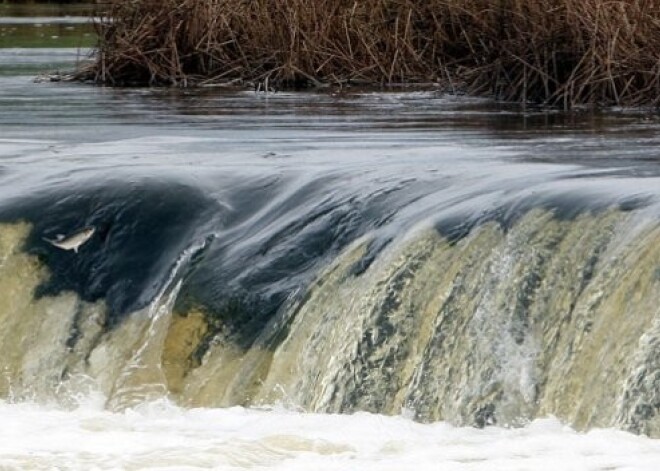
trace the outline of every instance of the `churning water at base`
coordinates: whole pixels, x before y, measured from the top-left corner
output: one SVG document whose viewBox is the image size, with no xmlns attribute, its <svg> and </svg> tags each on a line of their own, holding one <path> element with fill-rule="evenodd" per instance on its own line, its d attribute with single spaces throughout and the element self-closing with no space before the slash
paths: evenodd
<svg viewBox="0 0 660 471">
<path fill-rule="evenodd" d="M 580 435 L 553 418 L 537 420 L 523 428 L 513 429 L 490 427 L 485 429 L 459 428 L 443 423 L 419 424 L 402 417 L 388 417 L 363 413 L 351 415 L 305 414 L 278 409 L 258 410 L 240 408 L 216 409 L 181 409 L 163 401 L 147 404 L 119 413 L 111 413 L 91 402 L 70 411 L 27 403 L 9 405 L 0 403 L 3 426 L 0 430 L 0 452 L 3 470 L 108 469 L 191 470 L 195 469 L 316 471 L 357 470 L 363 471 L 438 470 L 576 470 L 655 470 L 660 459 L 660 445 L 658 441 L 613 430 L 594 430 Z"/>
<path fill-rule="evenodd" d="M 76 60 L 75 50 L 54 58 L 50 50 L 0 50 L 0 115 L 0 399 L 0 467 L 11 469 L 244 469 L 545 469 L 655 469 L 660 457 L 660 131 L 656 118 L 627 112 L 607 115 L 521 112 L 485 102 L 430 93 L 260 94 L 243 91 L 112 90 L 72 84 L 33 84 L 28 73 L 41 64 Z M 77 252 L 62 250 L 48 242 L 88 226 L 96 230 Z"/>
</svg>

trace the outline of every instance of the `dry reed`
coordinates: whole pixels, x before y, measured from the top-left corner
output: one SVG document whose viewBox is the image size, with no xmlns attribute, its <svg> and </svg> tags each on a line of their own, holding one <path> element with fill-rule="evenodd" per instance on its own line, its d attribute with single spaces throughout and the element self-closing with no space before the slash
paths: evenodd
<svg viewBox="0 0 660 471">
<path fill-rule="evenodd" d="M 660 106 L 660 0 L 246 0 L 119 0 L 112 3 L 106 16 L 97 23 L 100 40 L 97 59 L 93 68 L 80 74 L 106 84 L 148 84 L 184 86 L 235 81 L 269 82 L 281 86 L 299 86 L 354 83 L 381 84 L 435 82 L 473 94 L 488 94 L 507 101 L 531 102 L 568 108 L 583 103 Z"/>
</svg>

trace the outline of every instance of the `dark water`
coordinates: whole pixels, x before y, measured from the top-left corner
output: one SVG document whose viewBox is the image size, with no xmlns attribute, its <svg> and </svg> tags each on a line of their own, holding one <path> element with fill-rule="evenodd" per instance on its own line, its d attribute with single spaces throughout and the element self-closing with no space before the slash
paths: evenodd
<svg viewBox="0 0 660 471">
<path fill-rule="evenodd" d="M 176 255 L 193 240 L 210 240 L 207 249 L 190 274 L 181 302 L 202 303 L 221 313 L 232 307 L 253 313 L 245 322 L 263 323 L 289 295 L 305 285 L 325 260 L 365 233 L 381 234 L 372 249 L 377 251 L 400 232 L 427 218 L 450 237 L 462 237 L 477 223 L 494 219 L 508 225 L 532 207 L 547 207 L 563 218 L 612 206 L 628 209 L 656 207 L 660 166 L 656 124 L 644 115 L 628 114 L 566 116 L 549 112 L 522 114 L 484 102 L 425 94 L 282 94 L 263 96 L 248 92 L 186 92 L 155 90 L 112 90 L 72 84 L 31 84 L 28 76 L 3 77 L 0 117 L 4 165 L 0 212 L 4 220 L 26 219 L 35 225 L 28 250 L 42 257 L 55 272 L 43 292 L 73 289 L 87 300 L 107 299 L 114 319 L 149 303 Z M 99 228 L 96 236 L 73 261 L 70 253 L 54 250 L 41 238 L 91 225 Z"/>
</svg>

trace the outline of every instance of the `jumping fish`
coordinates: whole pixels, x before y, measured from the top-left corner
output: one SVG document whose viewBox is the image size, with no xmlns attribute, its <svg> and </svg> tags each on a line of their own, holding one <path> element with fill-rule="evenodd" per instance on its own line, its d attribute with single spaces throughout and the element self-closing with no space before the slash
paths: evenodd
<svg viewBox="0 0 660 471">
<path fill-rule="evenodd" d="M 96 228 L 92 226 L 91 227 L 87 227 L 66 237 L 59 233 L 55 239 L 51 239 L 43 238 L 43 240 L 58 248 L 65 250 L 73 250 L 76 254 L 80 247 L 84 244 L 94 235 Z"/>
</svg>

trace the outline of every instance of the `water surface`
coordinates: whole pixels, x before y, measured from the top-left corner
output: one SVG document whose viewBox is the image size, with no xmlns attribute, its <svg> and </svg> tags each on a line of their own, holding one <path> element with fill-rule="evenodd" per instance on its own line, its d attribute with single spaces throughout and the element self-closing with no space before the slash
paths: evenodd
<svg viewBox="0 0 660 471">
<path fill-rule="evenodd" d="M 636 110 L 586 111 L 521 110 L 514 106 L 432 92 L 357 90 L 265 94 L 246 89 L 113 89 L 74 83 L 33 83 L 37 73 L 74 67 L 87 50 L 57 47 L 48 40 L 35 47 L 0 47 L 0 319 L 0 412 L 10 434 L 0 441 L 0 464 L 11 469 L 187 467 L 191 469 L 353 469 L 437 468 L 439 462 L 449 469 L 652 469 L 660 458 L 657 377 L 660 330 L 660 123 L 657 116 Z M 60 250 L 45 240 L 74 233 L 85 226 L 97 231 L 77 252 Z M 45 11 L 24 20 L 2 20 L 0 27 L 31 27 L 56 13 Z M 50 21 L 58 29 L 78 19 Z"/>
<path fill-rule="evenodd" d="M 16 47 L 25 48 L 63 47 L 88 48 L 95 44 L 95 35 L 91 20 L 96 8 L 93 4 L 4 4 L 0 4 L 0 48 Z"/>
</svg>

